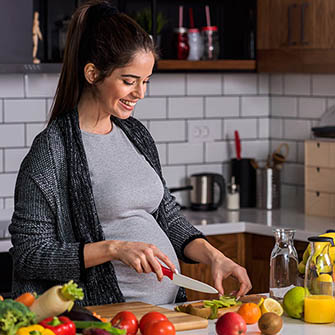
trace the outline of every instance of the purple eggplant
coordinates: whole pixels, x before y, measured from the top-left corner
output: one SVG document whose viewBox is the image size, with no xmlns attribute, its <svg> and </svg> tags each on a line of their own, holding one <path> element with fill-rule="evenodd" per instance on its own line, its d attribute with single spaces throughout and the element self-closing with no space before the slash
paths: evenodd
<svg viewBox="0 0 335 335">
<path fill-rule="evenodd" d="M 110 335 L 112 334 L 108 331 L 103 329 L 97 328 L 87 328 L 83 330 L 82 334 L 85 335 Z"/>
</svg>

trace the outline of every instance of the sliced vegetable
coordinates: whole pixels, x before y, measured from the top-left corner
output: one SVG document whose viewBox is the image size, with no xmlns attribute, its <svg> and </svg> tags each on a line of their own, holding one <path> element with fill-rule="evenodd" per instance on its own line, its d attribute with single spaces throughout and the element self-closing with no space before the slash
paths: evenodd
<svg viewBox="0 0 335 335">
<path fill-rule="evenodd" d="M 45 319 L 50 317 L 57 316 L 68 310 L 72 308 L 75 300 L 77 299 L 82 300 L 84 296 L 82 289 L 80 288 L 71 280 L 66 284 L 62 285 L 57 285 L 52 287 L 37 298 L 31 306 L 30 305 L 30 310 L 33 311 L 36 315 L 37 322 L 40 322 Z"/>
<path fill-rule="evenodd" d="M 18 330 L 16 334 L 17 335 L 55 335 L 55 334 L 52 330 L 44 328 L 43 326 L 36 324 L 26 327 L 23 327 Z"/>
<path fill-rule="evenodd" d="M 36 298 L 36 293 L 34 293 L 28 292 L 24 293 L 15 299 L 15 301 L 23 303 L 25 306 L 30 307 L 32 305 Z"/>
<path fill-rule="evenodd" d="M 237 301 L 235 296 L 227 296 L 223 295 L 218 299 L 208 300 L 204 300 L 203 302 L 205 307 L 210 307 L 211 309 L 211 314 L 208 319 L 216 319 L 218 316 L 218 309 L 221 308 L 233 306 L 242 304 L 242 302 L 238 301 Z"/>
<path fill-rule="evenodd" d="M 0 302 L 0 335 L 15 335 L 18 329 L 22 327 L 28 326 L 35 323 L 35 314 L 29 310 L 29 308 L 22 304 L 11 299 L 6 299 Z"/>
<path fill-rule="evenodd" d="M 112 326 L 109 322 L 105 323 L 106 322 L 92 321 L 73 321 L 78 331 L 79 330 L 84 330 L 87 328 L 97 328 L 107 330 L 110 334 L 117 335 L 124 335 L 126 334 L 126 330 L 124 329 L 119 329 Z"/>
<path fill-rule="evenodd" d="M 50 317 L 45 319 L 41 322 L 40 323 L 43 327 L 51 330 L 57 335 L 76 335 L 76 328 L 74 322 L 69 319 L 70 318 L 63 316 L 59 316 L 61 317 Z"/>
</svg>

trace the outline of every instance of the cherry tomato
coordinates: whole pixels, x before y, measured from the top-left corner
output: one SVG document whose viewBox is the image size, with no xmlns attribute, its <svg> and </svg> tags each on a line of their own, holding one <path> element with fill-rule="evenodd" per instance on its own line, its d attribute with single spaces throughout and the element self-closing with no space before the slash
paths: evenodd
<svg viewBox="0 0 335 335">
<path fill-rule="evenodd" d="M 168 320 L 162 320 L 158 321 L 154 321 L 150 323 L 145 327 L 143 335 L 154 335 L 152 334 L 159 335 L 175 335 L 176 333 L 174 325 Z"/>
<path fill-rule="evenodd" d="M 111 324 L 115 327 L 128 330 L 127 331 L 126 335 L 133 335 L 137 334 L 138 328 L 138 321 L 136 317 L 132 312 L 128 311 L 123 311 L 116 314 L 111 321 Z"/>
<path fill-rule="evenodd" d="M 141 320 L 140 318 L 139 326 L 141 333 L 144 334 L 144 330 L 147 325 L 152 322 L 157 321 L 163 320 L 167 320 L 167 317 L 163 314 L 159 312 L 153 311 L 151 312 L 149 312 L 142 316 Z"/>
</svg>

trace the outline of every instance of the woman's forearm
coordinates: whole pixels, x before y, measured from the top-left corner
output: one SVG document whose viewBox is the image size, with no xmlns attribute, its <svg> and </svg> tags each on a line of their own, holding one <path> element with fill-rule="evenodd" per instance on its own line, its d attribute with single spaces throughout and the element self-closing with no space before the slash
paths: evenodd
<svg viewBox="0 0 335 335">
<path fill-rule="evenodd" d="M 222 257 L 222 253 L 211 245 L 211 244 L 204 239 L 202 238 L 197 238 L 199 239 L 195 239 L 189 243 L 188 243 L 184 249 L 184 255 L 194 261 L 199 262 L 205 264 L 211 264 L 214 258 L 219 255 Z"/>
</svg>

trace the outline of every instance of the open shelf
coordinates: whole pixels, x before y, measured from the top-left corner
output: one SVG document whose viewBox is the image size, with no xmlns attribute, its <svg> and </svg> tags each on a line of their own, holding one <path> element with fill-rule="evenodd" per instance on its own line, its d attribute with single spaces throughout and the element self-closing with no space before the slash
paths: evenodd
<svg viewBox="0 0 335 335">
<path fill-rule="evenodd" d="M 180 60 L 159 60 L 157 66 L 157 70 L 167 71 L 171 71 L 176 70 L 180 71 L 184 70 L 201 71 L 219 70 L 224 71 L 224 70 L 231 71 L 256 71 L 256 60 L 230 60 L 222 59 L 220 60 L 215 60 L 211 61 L 203 60 L 198 61 Z"/>
</svg>

